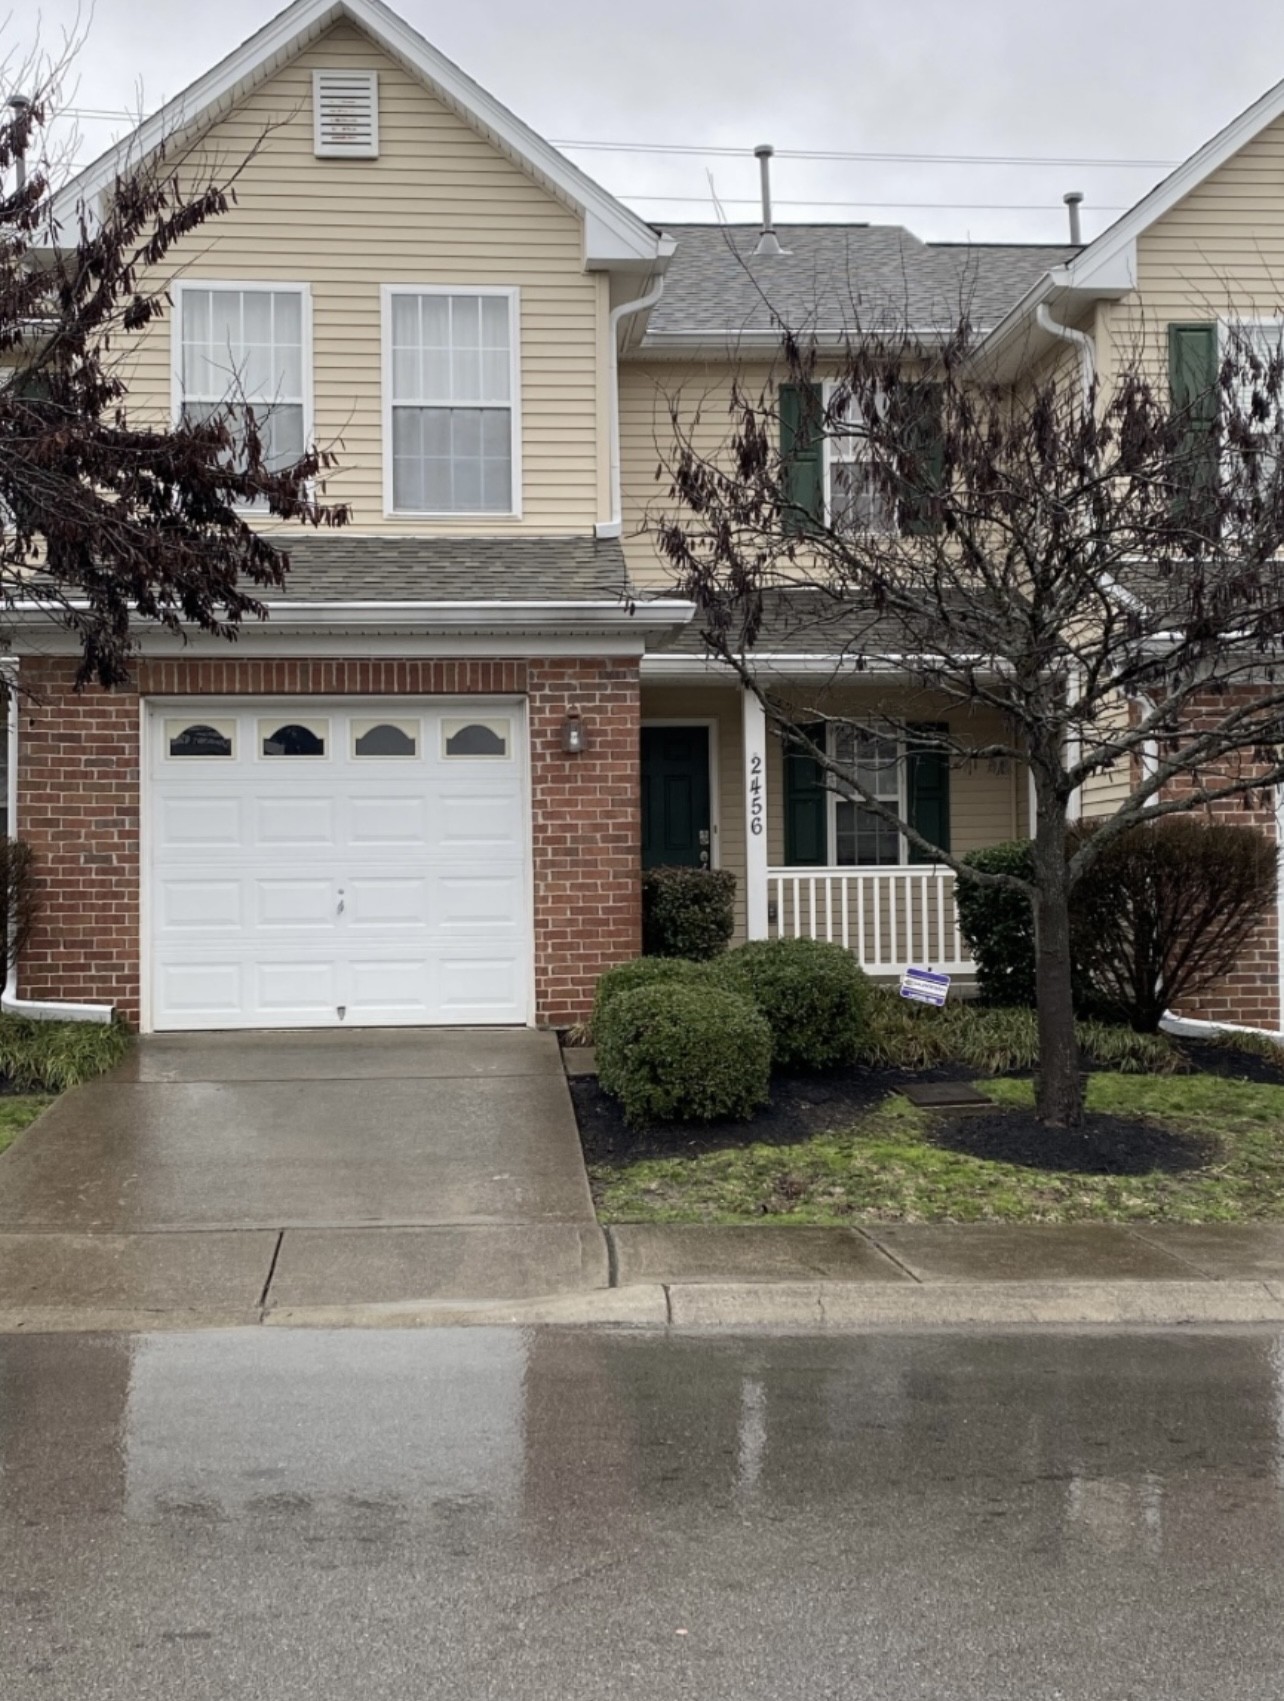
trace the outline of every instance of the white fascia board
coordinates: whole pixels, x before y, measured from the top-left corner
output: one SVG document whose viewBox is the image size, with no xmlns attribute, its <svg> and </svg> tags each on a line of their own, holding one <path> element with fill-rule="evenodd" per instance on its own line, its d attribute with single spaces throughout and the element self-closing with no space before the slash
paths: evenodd
<svg viewBox="0 0 1284 1701">
<path fill-rule="evenodd" d="M 936 665 L 933 657 L 895 656 L 889 655 L 870 658 L 857 668 L 851 654 L 823 654 L 803 655 L 764 652 L 754 654 L 751 659 L 754 669 L 778 679 L 828 677 L 847 666 L 851 671 L 850 684 L 868 678 L 914 674 L 923 664 Z M 673 656 L 661 650 L 650 652 L 643 658 L 642 671 L 644 681 L 667 679 L 690 681 L 706 678 L 713 682 L 725 682 L 736 675 L 729 664 L 713 656 Z"/>
<path fill-rule="evenodd" d="M 337 21 L 349 20 L 429 85 L 457 114 L 586 218 L 586 265 L 605 266 L 623 262 L 665 263 L 674 245 L 580 170 L 444 56 L 380 0 L 297 0 L 280 14 L 79 174 L 54 198 L 53 211 L 56 226 L 73 228 L 79 203 L 89 206 L 128 164 L 149 157 L 167 137 L 206 126 Z"/>
<path fill-rule="evenodd" d="M 726 358 L 749 352 L 777 353 L 781 347 L 783 334 L 780 330 L 762 329 L 742 330 L 727 328 L 678 330 L 647 333 L 641 341 L 622 353 L 624 359 L 645 359 L 649 357 L 688 357 L 697 355 Z M 843 354 L 853 334 L 850 328 L 815 330 L 806 332 L 804 340 L 822 353 Z M 938 347 L 947 342 L 951 333 L 941 326 L 896 331 L 897 342 L 906 337 L 925 349 Z M 877 342 L 880 334 L 870 331 L 864 340 Z"/>
</svg>

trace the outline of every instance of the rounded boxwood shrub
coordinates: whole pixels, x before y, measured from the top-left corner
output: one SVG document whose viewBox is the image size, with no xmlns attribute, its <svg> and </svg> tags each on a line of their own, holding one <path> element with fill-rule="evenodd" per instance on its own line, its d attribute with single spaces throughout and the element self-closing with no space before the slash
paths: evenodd
<svg viewBox="0 0 1284 1701">
<path fill-rule="evenodd" d="M 644 987 L 677 983 L 709 984 L 709 971 L 706 965 L 681 958 L 639 957 L 617 965 L 600 976 L 596 987 L 591 1021 L 593 1034 L 596 1039 L 606 1011 L 616 998 Z"/>
<path fill-rule="evenodd" d="M 750 1000 L 715 985 L 677 980 L 624 991 L 608 1002 L 595 1033 L 600 1086 L 619 1100 L 628 1122 L 742 1120 L 768 1099 L 773 1040 L 767 1022 Z"/>
<path fill-rule="evenodd" d="M 955 884 L 955 898 L 960 928 L 976 962 L 978 987 L 983 1003 L 998 1006 L 1033 1006 L 1036 994 L 1034 931 L 1031 902 L 1023 893 L 1011 888 L 981 884 L 960 875 Z M 984 872 L 1007 874 L 1033 881 L 1033 848 L 1029 839 L 1002 843 L 969 853 L 961 861 Z"/>
<path fill-rule="evenodd" d="M 824 1069 L 858 1060 L 867 1037 L 869 983 L 852 954 L 839 945 L 802 938 L 750 942 L 733 950 L 713 966 L 713 974 L 721 984 L 752 999 L 766 1019 L 772 1032 L 774 1061 L 778 1067 Z"/>
<path fill-rule="evenodd" d="M 643 949 L 647 955 L 705 961 L 724 951 L 733 933 L 734 920 L 735 875 L 728 871 L 686 867 L 661 867 L 648 870 L 642 876 L 643 919 Z"/>
</svg>

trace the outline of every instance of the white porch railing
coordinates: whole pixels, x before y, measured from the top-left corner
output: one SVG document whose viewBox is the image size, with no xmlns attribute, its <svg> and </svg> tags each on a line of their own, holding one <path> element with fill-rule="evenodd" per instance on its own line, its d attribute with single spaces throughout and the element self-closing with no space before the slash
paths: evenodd
<svg viewBox="0 0 1284 1701">
<path fill-rule="evenodd" d="M 839 944 L 854 952 L 863 969 L 874 975 L 899 976 L 911 965 L 953 974 L 972 974 L 976 968 L 959 930 L 954 899 L 954 871 L 935 865 L 895 866 L 768 869 L 767 882 L 769 929 L 773 937 L 807 937 Z"/>
</svg>

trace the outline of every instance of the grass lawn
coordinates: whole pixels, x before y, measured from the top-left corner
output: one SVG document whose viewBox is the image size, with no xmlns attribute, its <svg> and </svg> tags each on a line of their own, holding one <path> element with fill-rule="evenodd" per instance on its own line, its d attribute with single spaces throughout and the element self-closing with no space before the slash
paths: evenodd
<svg viewBox="0 0 1284 1701">
<path fill-rule="evenodd" d="M 0 1097 L 0 1154 L 8 1147 L 53 1100 L 48 1096 Z"/>
<path fill-rule="evenodd" d="M 749 1145 L 685 1155 L 589 1165 L 602 1221 L 834 1224 L 890 1220 L 912 1222 L 1238 1221 L 1284 1219 L 1284 1087 L 1200 1074 L 1169 1076 L 1098 1073 L 1088 1077 L 1089 1110 L 1150 1119 L 1175 1132 L 1194 1134 L 1216 1143 L 1216 1156 L 1208 1166 L 1183 1172 L 1122 1176 L 1053 1172 L 975 1158 L 934 1145 L 925 1136 L 932 1119 L 898 1095 L 886 1099 L 849 1126 L 790 1145 Z M 976 1083 L 1000 1104 L 1032 1104 L 1032 1082 L 1001 1079 Z"/>
</svg>

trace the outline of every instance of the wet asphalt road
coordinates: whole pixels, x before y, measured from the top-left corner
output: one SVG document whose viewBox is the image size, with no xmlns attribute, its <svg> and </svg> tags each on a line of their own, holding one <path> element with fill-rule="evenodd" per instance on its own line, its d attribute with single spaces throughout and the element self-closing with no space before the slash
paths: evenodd
<svg viewBox="0 0 1284 1701">
<path fill-rule="evenodd" d="M 252 1330 L 194 1335 L 0 1337 L 0 1694 L 5 1700 L 460 1701 L 848 1698 L 949 1701 L 1273 1698 L 1284 1692 L 1284 1341 L 1272 1334 L 732 1339 L 490 1330 L 321 1333 Z"/>
</svg>

